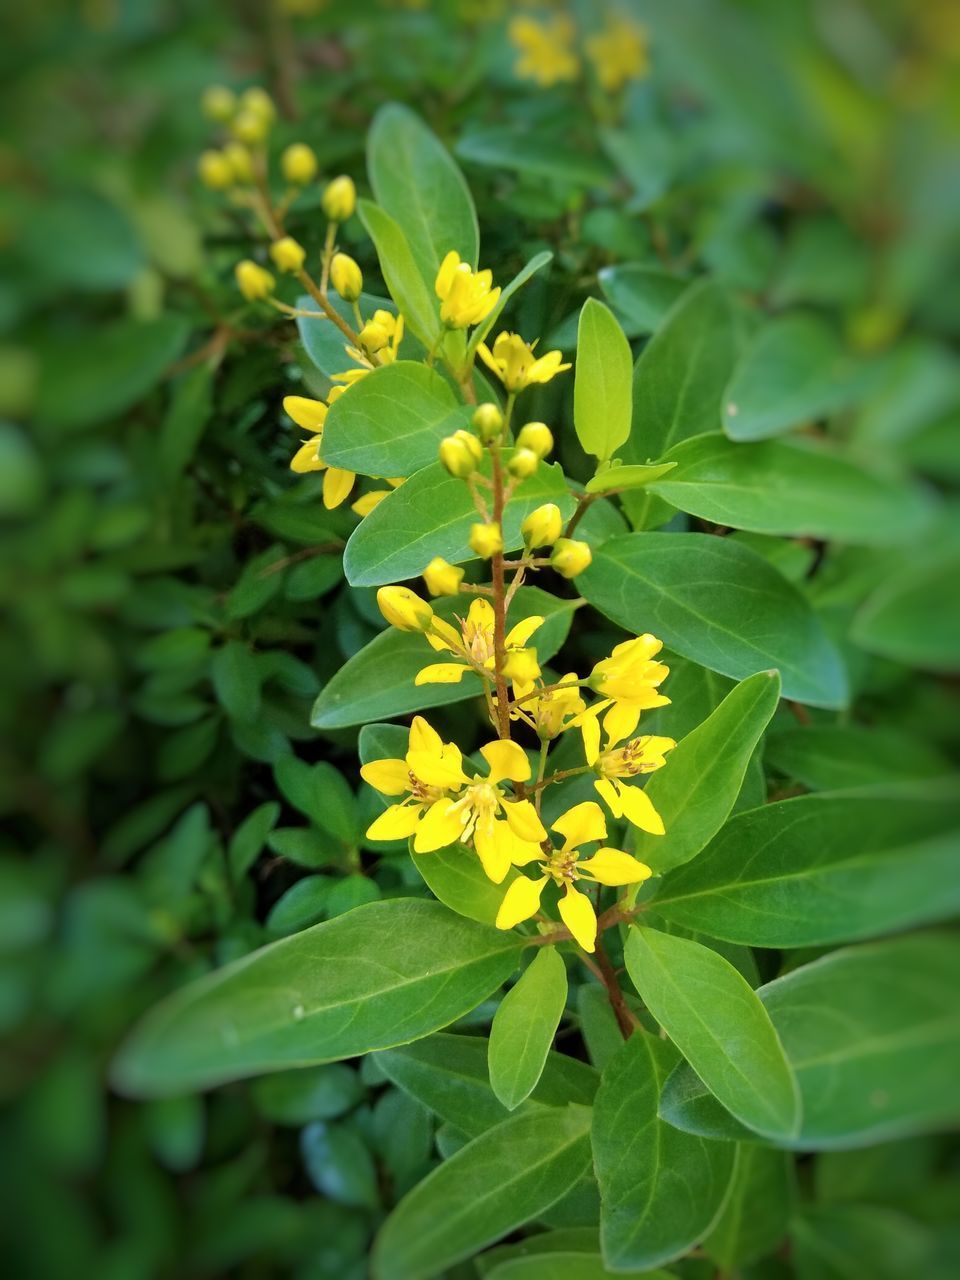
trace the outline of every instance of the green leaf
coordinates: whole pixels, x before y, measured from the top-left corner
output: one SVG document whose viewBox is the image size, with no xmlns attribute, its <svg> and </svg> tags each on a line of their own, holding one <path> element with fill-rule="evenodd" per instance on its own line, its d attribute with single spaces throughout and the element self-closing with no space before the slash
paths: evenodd
<svg viewBox="0 0 960 1280">
<path fill-rule="evenodd" d="M 315 1121 L 306 1126 L 300 1134 L 300 1151 L 310 1180 L 318 1192 L 335 1203 L 351 1207 L 377 1209 L 380 1201 L 376 1168 L 368 1147 L 359 1134 L 346 1124 Z"/>
<path fill-rule="evenodd" d="M 270 1123 L 298 1128 L 313 1121 L 333 1119 L 349 1111 L 361 1101 L 363 1092 L 357 1071 L 345 1064 L 335 1063 L 316 1067 L 263 1076 L 252 1082 L 251 1091 L 258 1112 Z"/>
<path fill-rule="evenodd" d="M 642 488 L 648 486 L 675 468 L 675 463 L 668 462 L 659 464 L 617 464 L 597 472 L 587 483 L 585 487 L 587 493 L 599 493 Z"/>
<path fill-rule="evenodd" d="M 590 186 L 606 186 L 611 182 L 612 173 L 609 164 L 594 154 L 589 155 L 573 149 L 569 131 L 563 134 L 545 133 L 541 130 L 525 130 L 509 127 L 472 128 L 461 137 L 455 148 L 456 154 L 475 165 L 520 172 L 528 178 L 538 177 L 573 185 Z"/>
<path fill-rule="evenodd" d="M 487 1273 L 487 1280 L 559 1280 L 606 1280 L 619 1274 L 604 1267 L 602 1257 L 598 1254 L 572 1252 L 556 1249 L 543 1256 L 518 1257 L 506 1261 Z M 646 1280 L 671 1280 L 672 1273 L 657 1269 L 643 1271 Z"/>
<path fill-rule="evenodd" d="M 426 854 L 411 853 L 412 861 L 435 897 L 457 913 L 484 924 L 494 924 L 506 890 L 518 873 L 514 867 L 509 870 L 503 882 L 495 884 L 487 877 L 474 851 L 462 845 L 457 844 Z"/>
<path fill-rule="evenodd" d="M 779 669 L 785 697 L 816 706 L 835 708 L 846 705 L 847 681 L 841 659 L 803 595 L 776 570 L 753 550 L 730 540 L 701 534 L 641 533 L 611 539 L 595 552 L 592 565 L 577 579 L 580 591 L 592 605 L 634 634 L 650 631 L 662 638 L 671 649 L 703 666 L 738 680 L 771 667 Z"/>
<path fill-rule="evenodd" d="M 651 491 L 681 510 L 721 525 L 765 534 L 808 537 L 868 545 L 896 545 L 919 538 L 930 528 L 936 508 L 925 491 L 905 481 L 865 469 L 825 446 L 807 441 L 765 441 L 737 445 L 718 432 L 683 441 L 666 456 L 678 465 L 670 474 L 650 484 Z"/>
<path fill-rule="evenodd" d="M 598 274 L 598 281 L 610 305 L 628 318 L 639 333 L 652 333 L 656 331 L 670 310 L 689 286 L 689 280 L 641 263 L 628 263 L 602 268 Z"/>
<path fill-rule="evenodd" d="M 737 685 L 701 725 L 683 738 L 667 758 L 666 766 L 649 777 L 644 790 L 663 820 L 667 832 L 659 837 L 637 831 L 633 852 L 659 875 L 690 860 L 702 850 L 726 821 L 739 795 L 751 756 L 776 709 L 780 694 L 780 681 L 776 673 L 760 672 Z"/>
<path fill-rule="evenodd" d="M 574 422 L 578 437 L 585 451 L 604 461 L 609 459 L 630 435 L 632 407 L 632 355 L 629 343 L 613 313 L 601 302 L 590 297 L 583 306 L 579 319 L 574 394 Z"/>
<path fill-rule="evenodd" d="M 242 641 L 228 640 L 223 647 L 214 652 L 211 662 L 211 677 L 218 701 L 231 719 L 246 723 L 254 721 L 259 717 L 261 702 L 260 678 L 256 662 L 248 646 Z"/>
<path fill-rule="evenodd" d="M 717 285 L 704 280 L 690 287 L 676 302 L 636 363 L 633 387 L 633 420 L 635 427 L 623 455 L 627 462 L 641 462 L 659 458 L 678 441 L 719 428 L 722 393 L 733 365 L 737 343 L 734 315 L 727 294 Z"/>
<path fill-rule="evenodd" d="M 929 743 L 896 729 L 862 725 L 808 725 L 781 729 L 768 733 L 764 750 L 765 763 L 811 790 L 831 790 L 896 780 L 905 777 L 934 777 L 949 772 L 949 762 Z"/>
<path fill-rule="evenodd" d="M 567 977 L 563 958 L 555 947 L 546 946 L 541 948 L 515 985 L 504 997 L 492 1022 L 489 1045 L 490 1082 L 494 1095 L 511 1112 L 532 1092 L 541 1075 L 566 1003 Z"/>
<path fill-rule="evenodd" d="M 391 296 L 402 313 L 412 332 L 429 351 L 440 332 L 439 305 L 432 288 L 424 281 L 402 230 L 391 216 L 377 205 L 367 200 L 360 200 L 357 205 L 360 219 L 375 245 L 383 277 Z"/>
<path fill-rule="evenodd" d="M 695 942 L 634 925 L 625 946 L 626 968 L 642 999 L 708 1089 L 741 1122 L 762 1135 L 780 1140 L 796 1137 L 801 1121 L 800 1099 L 796 1081 L 770 1017 L 747 982 L 730 963 L 715 952 Z"/>
<path fill-rule="evenodd" d="M 541 251 L 528 261 L 512 280 L 501 289 L 500 296 L 494 308 L 482 323 L 474 329 L 467 347 L 467 358 L 472 358 L 481 342 L 485 340 L 496 324 L 508 301 L 531 277 L 552 261 L 554 255 L 549 251 Z"/>
<path fill-rule="evenodd" d="M 334 1061 L 425 1036 L 464 1015 L 502 985 L 517 966 L 521 938 L 471 923 L 433 902 L 395 899 L 372 903 L 266 947 L 174 993 L 147 1015 L 121 1048 L 112 1070 L 117 1088 L 131 1096 L 160 1096 L 209 1086 L 267 1071 Z"/>
<path fill-rule="evenodd" d="M 399 103 L 388 103 L 376 113 L 367 138 L 367 161 L 369 177 L 377 203 L 395 220 L 406 238 L 414 261 L 426 284 L 432 289 L 440 263 L 450 250 L 456 250 L 462 259 L 475 268 L 478 262 L 479 232 L 472 196 L 460 170 L 436 136 L 414 112 Z"/>
<path fill-rule="evenodd" d="M 590 1169 L 589 1109 L 573 1106 L 545 1114 L 516 1115 L 475 1139 L 410 1191 L 387 1219 L 376 1240 L 372 1256 L 374 1280 L 428 1280 L 538 1216 L 571 1189 Z"/>
<path fill-rule="evenodd" d="M 342 331 L 329 318 L 316 316 L 318 305 L 310 295 L 300 295 L 296 302 L 297 309 L 315 314 L 297 317 L 296 323 L 302 345 L 312 362 L 327 379 L 348 369 L 361 367 L 359 362 L 346 354 L 348 343 Z M 398 309 L 392 299 L 362 292 L 358 301 L 362 316 L 371 317 L 376 310 L 382 309 L 396 315 Z M 353 305 L 331 290 L 328 296 L 329 305 L 353 328 L 355 324 Z M 409 359 L 423 353 L 423 347 L 405 332 L 400 349 L 402 355 Z"/>
<path fill-rule="evenodd" d="M 400 581 L 420 574 L 436 555 L 454 564 L 476 558 L 468 543 L 470 528 L 479 518 L 467 486 L 436 462 L 422 469 L 380 503 L 354 530 L 343 557 L 347 580 L 354 586 L 373 586 Z M 511 552 L 521 545 L 520 523 L 534 508 L 546 502 L 555 502 L 567 519 L 575 507 L 559 465 L 541 464 L 534 476 L 518 485 L 504 512 L 503 533 L 505 549 Z M 489 462 L 484 462 L 484 474 L 489 468 Z"/>
<path fill-rule="evenodd" d="M 737 1149 L 736 1165 L 730 1195 L 723 1208 L 721 1216 L 703 1242 L 704 1250 L 726 1273 L 758 1260 L 775 1251 L 785 1236 L 794 1207 L 795 1183 L 793 1162 L 788 1154 L 758 1145 L 743 1143 Z"/>
<path fill-rule="evenodd" d="M 764 986 L 758 993 L 778 1031 L 797 1078 L 803 1101 L 803 1123 L 796 1139 L 786 1145 L 802 1150 L 825 1150 L 865 1146 L 888 1139 L 939 1130 L 960 1120 L 960 1104 L 955 1083 L 960 1073 L 960 1017 L 956 997 L 956 976 L 960 969 L 960 937 L 932 932 L 837 950 Z M 742 1130 L 685 1066 L 674 1072 L 664 1091 L 660 1112 L 670 1123 L 687 1130 L 723 1136 L 742 1136 Z"/>
<path fill-rule="evenodd" d="M 439 373 L 425 365 L 409 361 L 400 361 L 375 369 L 331 405 L 323 430 L 323 458 L 328 464 L 370 476 L 381 477 L 407 476 L 436 461 L 440 440 L 470 422 L 471 408 L 458 401 L 449 383 Z"/>
<path fill-rule="evenodd" d="M 161 426 L 158 444 L 159 463 L 166 482 L 170 484 L 181 474 L 192 459 L 200 439 L 212 413 L 212 393 L 213 371 L 209 364 L 203 363 L 187 373 L 177 384 Z"/>
<path fill-rule="evenodd" d="M 659 1118 L 658 1107 L 662 1084 L 681 1057 L 672 1044 L 637 1030 L 605 1067 L 595 1101 L 592 1136 L 595 1166 L 601 1194 L 601 1236 L 604 1260 L 617 1271 L 645 1270 L 683 1255 L 709 1231 L 723 1205 L 734 1169 L 735 1144 L 692 1137 L 668 1125 Z"/>
<path fill-rule="evenodd" d="M 228 845 L 228 861 L 234 881 L 239 881 L 251 867 L 262 850 L 269 834 L 275 825 L 280 813 L 280 804 L 275 801 L 269 801 L 262 804 L 248 814 L 234 832 Z"/>
<path fill-rule="evenodd" d="M 477 675 L 468 672 L 459 684 L 414 685 L 415 674 L 438 658 L 420 633 L 405 633 L 389 627 L 344 664 L 322 690 L 314 706 L 311 722 L 315 728 L 330 729 L 366 723 L 412 711 L 468 700 L 482 694 L 482 683 Z M 538 588 L 520 588 L 507 615 L 510 624 L 537 613 L 547 619 L 536 635 L 540 661 L 548 660 L 560 649 L 569 631 L 574 609 L 572 600 L 552 596 Z M 435 613 L 448 620 L 465 615 L 470 605 L 463 595 L 434 600 Z"/>
<path fill-rule="evenodd" d="M 873 788 L 797 797 L 744 812 L 732 819 L 696 861 L 670 874 L 663 882 L 655 907 L 668 919 L 728 941 L 766 947 L 824 946 L 945 918 L 960 910 L 960 799 L 953 779 L 889 783 Z"/>
<path fill-rule="evenodd" d="M 735 368 L 723 396 L 723 429 L 732 440 L 747 441 L 765 439 L 829 414 L 851 403 L 862 386 L 862 375 L 845 354 L 835 332 L 819 318 L 805 313 L 776 317 L 755 334 Z"/>
<path fill-rule="evenodd" d="M 322 829 L 330 832 L 346 844 L 352 843 L 358 835 L 358 823 L 355 798 L 347 781 L 332 764 L 324 760 L 311 765 L 291 754 L 276 762 L 274 774 L 278 787 L 289 803 Z"/>
<path fill-rule="evenodd" d="M 890 1208 L 874 1205 L 851 1205 L 831 1207 L 810 1206 L 791 1223 L 792 1255 L 799 1280 L 849 1280 L 853 1277 L 869 1276 L 873 1280 L 901 1280 L 905 1277 L 947 1277 L 953 1268 L 943 1269 L 933 1237 L 920 1222 Z"/>
<path fill-rule="evenodd" d="M 939 553 L 935 549 L 922 559 L 913 558 L 903 569 L 890 575 L 866 601 L 855 617 L 850 638 L 865 651 L 908 665 L 943 673 L 960 673 L 960 593 L 954 589 L 960 570 L 960 556 L 954 548 Z"/>
</svg>

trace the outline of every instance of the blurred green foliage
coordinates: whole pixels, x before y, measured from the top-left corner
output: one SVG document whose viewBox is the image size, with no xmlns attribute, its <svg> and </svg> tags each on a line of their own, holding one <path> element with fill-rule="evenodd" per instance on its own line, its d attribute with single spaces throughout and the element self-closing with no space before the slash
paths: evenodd
<svg viewBox="0 0 960 1280">
<path fill-rule="evenodd" d="M 282 109 L 275 142 L 308 141 L 326 173 L 363 174 L 366 130 L 376 108 L 390 98 L 413 104 L 461 160 L 479 204 L 487 263 L 503 281 L 544 248 L 556 259 L 517 296 L 510 327 L 570 350 L 583 297 L 602 291 L 633 338 L 647 339 L 688 280 L 704 272 L 768 310 L 805 309 L 803 332 L 763 328 L 754 371 L 741 371 L 757 437 L 828 414 L 856 454 L 883 468 L 911 465 L 944 493 L 946 516 L 923 564 L 889 546 L 832 548 L 737 535 L 796 581 L 818 568 L 808 590 L 843 645 L 857 700 L 852 720 L 817 712 L 808 738 L 781 711 L 766 759 L 772 795 L 862 779 L 937 771 L 958 745 L 957 650 L 960 294 L 955 283 L 960 256 L 960 17 L 950 1 L 690 0 L 625 5 L 650 31 L 652 73 L 613 103 L 578 85 L 541 90 L 516 77 L 500 4 L 190 3 L 185 0 L 60 0 L 7 14 L 0 170 L 0 600 L 3 606 L 0 783 L 0 1024 L 9 1042 L 0 1074 L 7 1274 L 19 1277 L 297 1276 L 301 1280 L 365 1276 L 369 1242 L 385 1210 L 463 1139 L 366 1061 L 284 1074 L 202 1095 L 136 1105 L 109 1094 L 105 1066 L 130 1023 L 169 988 L 260 945 L 420 881 L 409 860 L 363 842 L 378 800 L 357 782 L 355 729 L 312 730 L 310 705 L 338 668 L 382 627 L 369 590 L 345 586 L 339 556 L 356 517 L 319 505 L 319 478 L 290 476 L 291 438 L 279 411 L 283 392 L 327 390 L 292 328 L 239 303 L 231 267 L 250 250 L 246 230 L 193 176 L 210 131 L 198 103 L 208 83 L 268 85 Z M 957 1148 L 927 1137 L 821 1156 L 800 1166 L 807 1211 L 794 1235 L 794 1260 L 746 1268 L 753 1277 L 956 1274 Z M 762 393 L 771 368 L 786 367 L 796 395 L 773 425 Z M 537 416 L 570 427 L 573 397 L 558 382 L 537 392 Z M 313 252 L 321 235 L 304 199 L 290 229 Z M 343 231 L 370 279 L 377 268 L 359 222 Z M 458 720 L 460 740 L 483 731 L 472 706 L 437 711 Z M 570 429 L 560 447 L 567 474 L 589 475 Z M 584 631 L 577 642 L 594 657 L 610 633 Z M 584 30 L 597 22 L 596 5 L 573 5 Z M 690 728 L 720 700 L 705 688 Z M 591 1208 L 553 1225 L 591 1227 Z M 689 1260 L 675 1274 L 708 1275 Z"/>
</svg>

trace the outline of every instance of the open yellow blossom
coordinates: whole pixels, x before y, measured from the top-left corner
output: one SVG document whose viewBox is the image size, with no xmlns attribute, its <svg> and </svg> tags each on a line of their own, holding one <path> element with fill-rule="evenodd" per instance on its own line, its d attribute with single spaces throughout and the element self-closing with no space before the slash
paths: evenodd
<svg viewBox="0 0 960 1280">
<path fill-rule="evenodd" d="M 603 29 L 586 40 L 586 51 L 602 88 L 612 93 L 619 91 L 629 80 L 643 78 L 649 72 L 649 53 L 647 32 L 642 26 L 621 18 L 615 18 L 608 21 Z"/>
<path fill-rule="evenodd" d="M 586 710 L 586 705 L 581 695 L 576 673 L 568 673 L 558 682 L 558 686 L 544 691 L 515 707 L 511 714 L 512 718 L 520 720 L 530 726 L 541 739 L 552 740 L 568 729 L 581 723 L 581 718 Z"/>
<path fill-rule="evenodd" d="M 456 250 L 450 250 L 441 264 L 435 282 L 435 291 L 441 302 L 440 318 L 446 327 L 453 329 L 463 329 L 477 324 L 487 317 L 496 305 L 501 293 L 500 287 L 492 287 L 492 274 L 491 270 L 473 271 L 468 263 L 462 261 Z"/>
<path fill-rule="evenodd" d="M 563 892 L 558 905 L 561 918 L 579 945 L 588 952 L 595 951 L 597 920 L 592 900 L 577 890 L 574 884 L 581 879 L 611 886 L 640 883 L 652 874 L 651 869 L 624 851 L 604 846 L 588 857 L 581 858 L 582 846 L 605 840 L 607 834 L 606 823 L 600 806 L 591 800 L 572 807 L 551 825 L 563 838 L 563 846 L 548 853 L 541 848 L 536 853 L 542 875 L 536 881 L 520 875 L 508 888 L 498 912 L 496 924 L 499 929 L 509 929 L 538 913 L 543 890 L 551 879 Z"/>
<path fill-rule="evenodd" d="M 486 744 L 480 752 L 489 767 L 487 775 L 465 773 L 461 753 L 454 744 L 446 744 L 421 716 L 414 719 L 405 760 L 376 760 L 360 769 L 365 780 L 385 795 L 406 797 L 386 810 L 366 832 L 371 839 L 397 839 L 412 836 L 414 852 L 426 853 L 458 843 L 472 844 L 489 879 L 500 884 L 513 864 L 522 864 L 534 858 L 547 834 L 530 800 L 509 799 L 500 788 L 505 781 L 525 782 L 532 776 L 529 762 L 520 745 L 503 739 Z"/>
<path fill-rule="evenodd" d="M 459 683 L 465 673 L 479 667 L 492 672 L 495 667 L 494 608 L 488 599 L 478 598 L 471 603 L 466 619 L 459 619 L 460 630 L 442 619 L 434 617 L 431 631 L 427 633 L 427 640 L 435 651 L 453 654 L 457 661 L 429 664 L 416 675 L 415 684 L 420 685 L 431 683 Z M 534 615 L 519 621 L 505 636 L 505 651 L 508 658 L 517 651 L 524 650 L 530 638 L 544 622 L 544 617 Z"/>
<path fill-rule="evenodd" d="M 572 368 L 571 363 L 562 363 L 562 353 L 558 350 L 550 351 L 539 357 L 535 355 L 536 342 L 528 344 L 519 335 L 502 331 L 495 340 L 492 350 L 483 343 L 479 344 L 478 351 L 485 364 L 496 374 L 508 391 L 518 392 L 531 385 L 546 383 L 559 373 Z"/>
<path fill-rule="evenodd" d="M 658 687 L 669 674 L 669 667 L 653 660 L 662 648 L 662 641 L 646 633 L 615 646 L 610 656 L 594 666 L 588 683 L 603 699 L 591 708 L 589 714 L 595 716 L 606 710 L 604 726 L 611 742 L 619 742 L 633 734 L 643 710 L 669 704 L 671 700 L 658 692 Z"/>
<path fill-rule="evenodd" d="M 566 15 L 557 15 L 546 21 L 539 22 L 528 16 L 522 15 L 514 18 L 509 25 L 508 32 L 510 40 L 520 55 L 515 65 L 517 76 L 533 80 L 540 86 L 546 88 L 558 83 L 576 80 L 580 72 L 580 62 L 574 48 L 576 29 L 572 20 Z"/>
<path fill-rule="evenodd" d="M 665 754 L 677 745 L 672 738 L 645 734 L 631 739 L 621 746 L 622 737 L 616 736 L 616 709 L 612 708 L 604 719 L 606 738 L 604 749 L 600 750 L 600 718 L 591 712 L 582 717 L 582 729 L 587 763 L 600 775 L 593 785 L 615 818 L 625 818 L 633 825 L 651 834 L 664 834 L 664 823 L 646 793 L 638 787 L 631 785 L 625 780 L 656 771 L 665 765 Z M 609 732 L 608 719 L 614 715 L 614 733 Z"/>
<path fill-rule="evenodd" d="M 303 429 L 313 433 L 299 448 L 290 463 L 290 469 L 298 473 L 324 472 L 323 487 L 323 502 L 326 509 L 333 509 L 342 504 L 350 494 L 355 481 L 355 472 L 329 466 L 322 458 L 320 452 L 323 436 L 323 426 L 328 408 L 322 401 L 296 396 L 286 396 L 283 402 L 284 411 Z"/>
</svg>

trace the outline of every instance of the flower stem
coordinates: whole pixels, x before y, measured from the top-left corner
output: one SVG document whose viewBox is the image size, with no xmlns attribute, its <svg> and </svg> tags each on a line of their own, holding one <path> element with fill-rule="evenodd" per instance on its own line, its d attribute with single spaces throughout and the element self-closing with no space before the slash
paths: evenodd
<svg viewBox="0 0 960 1280">
<path fill-rule="evenodd" d="M 498 734 L 501 739 L 510 739 L 509 699 L 504 671 L 506 652 L 506 599 L 503 552 L 499 551 L 491 559 L 494 617 L 494 662 L 498 725 Z M 493 488 L 492 510 L 493 520 L 502 530 L 504 507 L 504 480 L 499 444 L 493 443 L 490 448 Z"/>
</svg>

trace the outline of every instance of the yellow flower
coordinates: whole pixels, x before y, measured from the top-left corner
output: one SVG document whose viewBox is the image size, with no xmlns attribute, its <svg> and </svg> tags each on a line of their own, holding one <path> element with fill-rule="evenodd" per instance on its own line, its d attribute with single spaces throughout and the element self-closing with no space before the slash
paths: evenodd
<svg viewBox="0 0 960 1280">
<path fill-rule="evenodd" d="M 539 458 L 543 459 L 552 451 L 554 442 L 552 433 L 547 425 L 541 422 L 529 422 L 522 427 L 517 437 L 516 444 L 518 448 L 527 449 L 535 453 Z"/>
<path fill-rule="evenodd" d="M 592 560 L 592 550 L 587 542 L 560 537 L 554 544 L 550 559 L 551 567 L 562 576 L 569 579 L 578 575 L 588 567 Z"/>
<path fill-rule="evenodd" d="M 459 683 L 466 672 L 480 668 L 493 672 L 495 665 L 494 608 L 488 599 L 478 598 L 471 603 L 466 619 L 462 620 L 459 631 L 443 619 L 434 617 L 431 629 L 427 634 L 427 639 L 434 651 L 451 653 L 458 661 L 427 665 L 416 675 L 415 684 L 442 683 Z M 543 616 L 531 616 L 517 623 L 505 636 L 505 653 L 508 658 L 514 652 L 525 648 L 530 638 L 544 622 Z"/>
<path fill-rule="evenodd" d="M 567 15 L 558 15 L 542 23 L 527 16 L 518 16 L 511 21 L 508 30 L 510 40 L 520 55 L 514 68 L 520 77 L 531 79 L 542 87 L 549 87 L 560 82 L 577 80 L 581 65 L 573 47 L 576 36 L 576 27 Z"/>
<path fill-rule="evenodd" d="M 361 294 L 363 286 L 363 279 L 361 269 L 354 259 L 345 253 L 339 252 L 334 255 L 331 263 L 330 274 L 331 281 L 338 294 L 347 301 L 353 302 L 358 300 Z M 385 339 L 390 337 L 385 332 Z"/>
<path fill-rule="evenodd" d="M 388 808 L 366 831 L 369 838 L 385 840 L 413 836 L 413 851 L 425 854 L 457 843 L 472 844 L 489 878 L 499 884 L 512 865 L 527 862 L 536 856 L 546 832 L 530 800 L 509 800 L 499 788 L 504 781 L 525 782 L 532 776 L 529 762 L 521 747 L 510 741 L 493 741 L 480 749 L 489 769 L 486 775 L 464 773 L 462 755 L 454 744 L 446 744 L 421 716 L 414 719 L 405 760 L 377 760 L 360 769 L 365 780 L 386 795 L 406 795 L 404 800 Z"/>
<path fill-rule="evenodd" d="M 343 503 L 350 494 L 356 479 L 354 472 L 330 466 L 323 460 L 320 451 L 322 445 L 323 427 L 328 408 L 323 402 L 299 396 L 286 396 L 283 402 L 284 409 L 297 425 L 312 433 L 309 439 L 300 445 L 290 464 L 291 470 L 301 474 L 312 472 L 324 472 L 322 492 L 324 505 L 327 509 L 333 509 Z"/>
<path fill-rule="evenodd" d="M 502 552 L 504 547 L 501 528 L 498 522 L 479 522 L 472 525 L 468 541 L 470 547 L 479 557 L 487 559 Z"/>
<path fill-rule="evenodd" d="M 669 674 L 668 666 L 653 660 L 662 648 L 662 641 L 648 633 L 617 645 L 610 656 L 595 665 L 590 677 L 590 686 L 604 699 L 592 707 L 589 714 L 595 716 L 606 710 L 604 725 L 610 742 L 619 742 L 633 734 L 643 710 L 669 704 L 671 700 L 658 692 L 658 687 Z"/>
<path fill-rule="evenodd" d="M 540 459 L 532 450 L 521 448 L 515 450 L 507 464 L 507 469 L 510 475 L 519 480 L 524 480 L 534 475 L 539 465 Z"/>
<path fill-rule="evenodd" d="M 441 321 L 450 329 L 466 328 L 479 323 L 494 309 L 501 292 L 500 287 L 492 287 L 492 274 L 490 270 L 474 272 L 467 263 L 461 261 L 459 254 L 451 249 L 441 264 L 435 282 L 435 291 L 441 302 Z"/>
<path fill-rule="evenodd" d="M 432 606 L 409 588 L 398 586 L 384 586 L 377 591 L 377 602 L 381 612 L 388 623 L 399 630 L 428 632 L 435 622 Z"/>
<path fill-rule="evenodd" d="M 272 243 L 270 247 L 270 255 L 278 270 L 289 273 L 295 273 L 301 271 L 306 255 L 306 251 L 293 237 L 285 236 Z"/>
<path fill-rule="evenodd" d="M 395 315 L 384 309 L 377 309 L 371 320 L 367 321 L 358 337 L 362 347 L 345 346 L 345 353 L 360 366 L 330 376 L 333 382 L 346 384 L 332 390 L 328 398 L 329 403 L 368 374 L 375 367 L 371 360 L 374 354 L 379 365 L 392 364 L 397 359 L 404 334 L 404 319 L 401 314 Z"/>
<path fill-rule="evenodd" d="M 201 102 L 203 113 L 208 119 L 221 123 L 229 121 L 237 108 L 237 99 L 233 91 L 227 87 L 220 85 L 211 85 L 204 91 Z"/>
<path fill-rule="evenodd" d="M 332 222 L 344 222 L 350 218 L 356 209 L 356 189 L 353 180 L 347 176 L 339 176 L 331 181 L 324 191 L 321 202 L 325 214 Z"/>
<path fill-rule="evenodd" d="M 266 270 L 251 260 L 246 259 L 236 264 L 235 273 L 237 284 L 244 298 L 248 301 L 264 299 L 272 293 L 275 285 L 274 277 Z"/>
<path fill-rule="evenodd" d="M 441 557 L 435 557 L 422 573 L 428 590 L 432 596 L 451 595 L 458 595 L 464 575 L 465 570 L 461 567 L 453 566 Z"/>
<path fill-rule="evenodd" d="M 234 173 L 233 168 L 227 156 L 222 152 L 214 150 L 207 150 L 202 153 L 198 162 L 198 175 L 204 186 L 211 190 L 222 190 L 232 185 L 234 181 Z"/>
<path fill-rule="evenodd" d="M 304 397 L 290 395 L 283 398 L 283 409 L 293 421 L 304 430 L 312 432 L 320 432 L 324 424 L 329 407 L 322 401 Z"/>
<path fill-rule="evenodd" d="M 652 874 L 651 869 L 624 851 L 604 846 L 588 857 L 581 859 L 582 846 L 603 840 L 607 835 L 605 819 L 599 805 L 590 800 L 572 807 L 551 825 L 563 838 L 563 847 L 546 852 L 540 847 L 535 855 L 540 864 L 541 877 L 535 881 L 520 875 L 508 888 L 498 912 L 496 924 L 499 929 L 509 929 L 538 913 L 543 888 L 552 880 L 564 892 L 558 903 L 561 918 L 578 944 L 589 953 L 595 950 L 597 919 L 592 901 L 574 887 L 580 878 L 611 887 L 640 883 Z"/>
<path fill-rule="evenodd" d="M 618 92 L 629 80 L 642 78 L 649 72 L 649 50 L 646 30 L 641 26 L 620 18 L 609 20 L 603 30 L 588 38 L 586 42 L 587 55 L 603 88 L 611 93 Z"/>
<path fill-rule="evenodd" d="M 461 428 L 451 435 L 442 439 L 438 447 L 439 460 L 445 469 L 451 476 L 465 479 L 474 473 L 483 458 L 483 450 L 478 438 L 465 429 Z"/>
<path fill-rule="evenodd" d="M 232 121 L 231 129 L 236 139 L 246 145 L 256 146 L 264 141 L 269 131 L 269 121 L 259 114 L 249 110 L 241 110 Z"/>
<path fill-rule="evenodd" d="M 588 712 L 581 721 L 587 763 L 600 775 L 594 783 L 595 788 L 615 818 L 625 818 L 633 825 L 651 834 L 664 835 L 664 823 L 644 790 L 627 784 L 624 780 L 656 771 L 666 763 L 665 754 L 677 745 L 672 738 L 650 735 L 632 738 L 622 747 L 618 745 L 625 735 L 618 736 L 617 713 L 614 707 L 603 720 L 607 739 L 604 750 L 600 752 L 600 727 L 598 715 Z M 613 716 L 613 733 L 608 723 Z"/>
<path fill-rule="evenodd" d="M 494 343 L 492 352 L 483 342 L 479 344 L 478 351 L 485 364 L 497 375 L 508 391 L 518 392 L 533 384 L 549 382 L 556 374 L 572 368 L 570 363 L 562 363 L 562 353 L 558 350 L 551 351 L 538 358 L 534 353 L 536 342 L 528 344 L 519 335 L 501 331 Z"/>
<path fill-rule="evenodd" d="M 533 511 L 521 522 L 521 532 L 526 548 L 530 550 L 538 547 L 552 545 L 560 537 L 563 527 L 562 513 L 555 503 L 545 503 Z"/>
<path fill-rule="evenodd" d="M 241 183 L 251 183 L 254 177 L 253 162 L 251 154 L 247 147 L 236 141 L 231 141 L 225 144 L 222 154 L 230 164 L 235 182 Z"/>
<path fill-rule="evenodd" d="M 504 424 L 503 414 L 497 404 L 488 402 L 479 405 L 473 413 L 471 421 L 481 440 L 489 443 L 499 438 L 502 432 Z"/>
<path fill-rule="evenodd" d="M 313 150 L 308 145 L 301 143 L 295 143 L 288 146 L 284 151 L 281 158 L 281 169 L 285 180 L 291 184 L 302 186 L 311 182 L 316 175 L 318 167 L 317 159 Z"/>
<path fill-rule="evenodd" d="M 269 94 L 262 87 L 254 86 L 245 90 L 241 98 L 241 108 L 260 118 L 268 125 L 273 123 L 277 114 L 275 105 Z"/>
<path fill-rule="evenodd" d="M 586 709 L 586 704 L 581 696 L 576 673 L 568 673 L 557 683 L 561 686 L 541 693 L 536 698 L 531 698 L 514 709 L 512 716 L 529 725 L 541 739 L 552 740 L 567 729 L 581 723 L 581 718 Z"/>
</svg>

